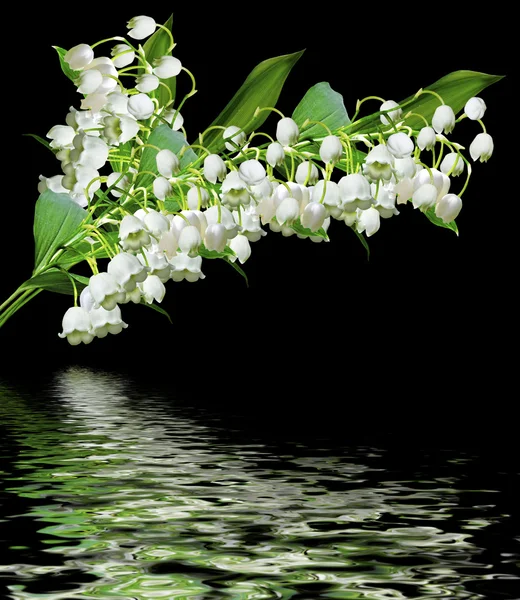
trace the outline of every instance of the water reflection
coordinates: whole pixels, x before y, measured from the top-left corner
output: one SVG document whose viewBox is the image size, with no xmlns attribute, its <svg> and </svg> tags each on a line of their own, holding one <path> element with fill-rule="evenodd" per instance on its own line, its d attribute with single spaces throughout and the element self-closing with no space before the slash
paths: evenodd
<svg viewBox="0 0 520 600">
<path fill-rule="evenodd" d="M 0 388 L 0 415 L 10 442 L 1 449 L 7 464 L 4 483 L 8 511 L 5 520 L 9 550 L 0 566 L 0 576 L 7 582 L 10 599 L 122 598 L 232 599 L 395 598 L 484 598 L 490 588 L 503 598 L 514 598 L 512 584 L 520 584 L 516 564 L 520 557 L 518 541 L 511 536 L 507 553 L 493 561 L 477 539 L 488 528 L 508 522 L 497 500 L 498 489 L 472 490 L 464 483 L 465 468 L 472 456 L 448 454 L 444 463 L 418 473 L 389 471 L 384 450 L 371 448 L 302 448 L 295 444 L 287 451 L 259 440 L 223 441 L 218 428 L 198 421 L 184 408 L 117 375 L 75 368 L 60 372 L 40 398 L 26 398 L 5 387 Z"/>
</svg>

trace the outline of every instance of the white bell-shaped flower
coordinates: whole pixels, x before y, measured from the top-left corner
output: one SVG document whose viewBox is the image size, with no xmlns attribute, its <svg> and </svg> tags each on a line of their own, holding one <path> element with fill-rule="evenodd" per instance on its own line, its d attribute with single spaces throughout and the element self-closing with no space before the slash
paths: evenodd
<svg viewBox="0 0 520 600">
<path fill-rule="evenodd" d="M 303 185 L 309 185 L 311 186 L 316 184 L 319 178 L 319 172 L 317 168 L 314 164 L 309 161 L 304 161 L 299 164 L 296 170 L 295 176 L 295 180 L 298 184 Z"/>
<path fill-rule="evenodd" d="M 396 204 L 404 204 L 409 201 L 412 197 L 414 190 L 414 186 L 413 181 L 410 177 L 405 177 L 398 182 L 394 187 L 394 191 L 397 195 Z"/>
<path fill-rule="evenodd" d="M 142 296 L 147 304 L 152 304 L 154 300 L 158 303 L 161 303 L 164 298 L 166 291 L 164 283 L 158 276 L 154 275 L 149 275 L 144 282 L 139 284 L 139 289 L 141 290 Z"/>
<path fill-rule="evenodd" d="M 157 276 L 164 284 L 170 277 L 172 268 L 167 256 L 164 252 L 160 250 L 157 252 L 150 252 L 145 250 L 137 255 L 137 258 L 142 265 L 145 266 L 148 272 L 148 276 Z"/>
<path fill-rule="evenodd" d="M 180 112 L 175 109 L 171 109 L 166 111 L 162 114 L 162 118 L 170 124 L 171 128 L 175 131 L 180 130 L 183 125 L 184 120 Z"/>
<path fill-rule="evenodd" d="M 464 162 L 460 155 L 456 152 L 452 152 L 445 155 L 440 165 L 441 172 L 449 176 L 458 176 L 464 172 Z"/>
<path fill-rule="evenodd" d="M 387 219 L 400 213 L 395 207 L 396 201 L 396 195 L 393 184 L 381 185 L 377 188 L 376 184 L 371 184 L 371 190 L 375 200 L 373 207 L 380 213 L 381 218 Z M 377 197 L 375 196 L 377 191 Z"/>
<path fill-rule="evenodd" d="M 325 205 L 327 212 L 327 216 L 332 215 L 335 219 L 342 212 L 341 207 L 341 198 L 339 186 L 338 184 L 332 181 L 319 180 L 312 190 L 312 202 L 317 202 Z"/>
<path fill-rule="evenodd" d="M 155 108 L 154 104 L 150 98 L 146 94 L 140 93 L 130 97 L 127 108 L 128 108 L 128 112 L 138 120 L 145 120 L 152 116 Z"/>
<path fill-rule="evenodd" d="M 493 152 L 494 148 L 493 138 L 489 134 L 485 133 L 479 133 L 474 139 L 470 145 L 469 151 L 473 162 L 480 158 L 480 162 L 486 162 L 491 156 Z"/>
<path fill-rule="evenodd" d="M 340 140 L 337 136 L 333 135 L 329 135 L 324 138 L 321 144 L 319 153 L 321 158 L 324 163 L 337 163 L 341 158 L 343 154 L 343 148 L 342 144 Z"/>
<path fill-rule="evenodd" d="M 396 158 L 394 162 L 394 174 L 396 179 L 409 178 L 413 178 L 417 171 L 417 164 L 412 157 L 408 157 L 404 158 Z"/>
<path fill-rule="evenodd" d="M 370 237 L 378 231 L 380 227 L 380 214 L 378 210 L 372 207 L 365 210 L 357 209 L 357 217 L 356 230 L 361 233 L 365 232 L 366 236 Z"/>
<path fill-rule="evenodd" d="M 172 56 L 163 56 L 154 60 L 154 66 L 153 73 L 161 79 L 166 79 L 178 76 L 182 69 L 182 64 L 180 60 Z"/>
<path fill-rule="evenodd" d="M 305 208 L 301 216 L 301 224 L 307 228 L 314 232 L 319 230 L 322 226 L 324 221 L 327 216 L 327 211 L 324 205 L 318 202 L 310 202 Z"/>
<path fill-rule="evenodd" d="M 122 320 L 121 310 L 118 305 L 111 310 L 107 310 L 102 307 L 92 309 L 89 314 L 92 325 L 92 331 L 96 337 L 103 338 L 109 334 L 116 335 L 129 326 Z"/>
<path fill-rule="evenodd" d="M 390 135 L 387 141 L 387 149 L 395 158 L 400 159 L 410 157 L 414 149 L 414 144 L 412 139 L 406 134 L 402 132 L 398 132 Z"/>
<path fill-rule="evenodd" d="M 142 247 L 147 246 L 150 242 L 150 235 L 143 222 L 138 218 L 132 215 L 125 215 L 121 221 L 119 232 L 119 237 L 123 250 L 130 250 L 135 252 L 139 251 Z"/>
<path fill-rule="evenodd" d="M 82 101 L 81 104 L 81 109 L 90 110 L 95 113 L 99 113 L 103 109 L 107 102 L 107 95 L 99 93 L 88 94 Z"/>
<path fill-rule="evenodd" d="M 100 138 L 89 136 L 80 131 L 74 138 L 73 142 L 74 148 L 69 155 L 74 164 L 83 166 L 98 170 L 102 168 L 108 160 L 109 148 L 106 142 Z"/>
<path fill-rule="evenodd" d="M 271 196 L 274 188 L 272 183 L 267 176 L 260 184 L 254 186 L 250 186 L 250 190 L 251 194 L 256 201 L 259 202 L 264 198 Z"/>
<path fill-rule="evenodd" d="M 234 251 L 236 256 L 230 256 L 229 259 L 233 262 L 235 262 L 237 258 L 241 264 L 245 263 L 251 255 L 251 247 L 248 238 L 244 235 L 240 234 L 236 236 L 236 237 L 229 241 L 229 247 Z"/>
<path fill-rule="evenodd" d="M 366 177 L 373 181 L 381 180 L 388 181 L 392 178 L 392 169 L 394 161 L 394 158 L 384 144 L 379 144 L 368 153 L 363 164 L 363 172 Z"/>
<path fill-rule="evenodd" d="M 176 255 L 178 246 L 178 237 L 174 231 L 171 230 L 164 233 L 161 237 L 157 246 L 158 252 L 163 252 L 169 261 Z"/>
<path fill-rule="evenodd" d="M 309 236 L 308 240 L 309 239 L 314 243 L 321 243 L 325 241 L 325 239 L 320 235 L 316 235 L 318 236 Z M 324 221 L 322 228 L 325 232 L 327 232 L 330 225 L 331 219 L 330 217 L 327 217 Z"/>
<path fill-rule="evenodd" d="M 280 204 L 276 210 L 276 218 L 279 225 L 287 224 L 289 226 L 299 217 L 300 209 L 299 203 L 296 199 L 291 197 L 286 197 Z"/>
<path fill-rule="evenodd" d="M 435 130 L 431 127 L 426 126 L 421 129 L 417 138 L 417 146 L 422 150 L 432 150 L 436 143 L 437 139 Z"/>
<path fill-rule="evenodd" d="M 73 146 L 73 141 L 76 135 L 75 131 L 72 127 L 65 125 L 57 125 L 52 127 L 46 135 L 47 138 L 51 139 L 50 144 L 51 148 L 55 148 L 59 149 Z"/>
<path fill-rule="evenodd" d="M 273 142 L 267 147 L 266 156 L 266 161 L 270 166 L 275 167 L 280 165 L 284 163 L 285 157 L 285 152 L 282 145 L 278 142 Z"/>
<path fill-rule="evenodd" d="M 450 133 L 454 129 L 455 123 L 455 115 L 453 110 L 450 106 L 446 105 L 441 105 L 436 109 L 432 119 L 432 125 L 434 129 L 437 133 Z"/>
<path fill-rule="evenodd" d="M 165 200 L 166 198 L 171 196 L 173 192 L 173 188 L 167 179 L 163 177 L 157 177 L 153 183 L 153 192 L 157 199 L 161 200 Z"/>
<path fill-rule="evenodd" d="M 62 186 L 63 175 L 58 175 L 48 178 L 42 175 L 39 176 L 40 181 L 38 185 L 38 191 L 41 195 L 45 190 L 50 190 L 56 193 L 64 193 L 66 194 L 70 191 Z"/>
<path fill-rule="evenodd" d="M 98 88 L 92 93 L 104 95 L 112 92 L 117 89 L 118 84 L 117 79 L 118 73 L 112 61 L 109 57 L 98 57 L 91 62 L 84 70 L 95 70 L 100 72 L 102 76 L 102 80 Z"/>
<path fill-rule="evenodd" d="M 112 61 L 115 67 L 119 69 L 123 68 L 131 64 L 135 58 L 135 52 L 129 45 L 122 43 L 114 46 L 111 50 Z"/>
<path fill-rule="evenodd" d="M 358 208 L 364 210 L 368 209 L 374 202 L 372 195 L 369 181 L 360 173 L 353 173 L 345 176 L 341 178 L 338 184 L 340 196 L 340 204 L 342 211 L 349 213 L 355 212 Z"/>
<path fill-rule="evenodd" d="M 435 168 L 431 168 L 430 170 L 424 169 L 418 172 L 414 179 L 413 178 L 414 191 L 424 184 L 429 183 L 433 183 L 437 190 L 437 201 L 439 199 L 448 193 L 451 183 L 449 177 Z"/>
<path fill-rule="evenodd" d="M 246 236 L 250 242 L 257 242 L 261 237 L 266 235 L 266 232 L 261 228 L 260 219 L 255 207 L 252 205 L 243 209 L 242 209 L 239 216 L 238 211 L 233 211 L 233 217 L 237 224 L 241 225 L 241 234 Z"/>
<path fill-rule="evenodd" d="M 64 57 L 64 61 L 67 62 L 71 69 L 76 71 L 83 69 L 91 63 L 94 57 L 94 53 L 91 47 L 86 44 L 79 44 L 68 50 Z"/>
<path fill-rule="evenodd" d="M 134 216 L 138 217 L 144 224 L 147 230 L 156 238 L 160 238 L 162 234 L 169 230 L 170 224 L 168 220 L 164 215 L 153 209 L 147 208 L 145 209 L 141 209 L 135 212 Z"/>
<path fill-rule="evenodd" d="M 113 172 L 108 175 L 106 183 L 108 189 L 113 186 L 116 187 L 109 192 L 116 198 L 120 198 L 123 194 L 123 191 L 128 191 L 131 187 L 131 180 L 128 174 L 123 175 L 119 172 Z"/>
<path fill-rule="evenodd" d="M 202 257 L 200 256 L 191 257 L 184 253 L 179 253 L 170 261 L 173 268 L 171 275 L 171 280 L 178 282 L 185 280 L 189 282 L 195 282 L 200 279 L 204 279 L 205 277 L 201 270 L 202 261 Z"/>
<path fill-rule="evenodd" d="M 119 303 L 124 302 L 126 295 L 124 291 L 118 283 L 114 276 L 108 273 L 102 272 L 91 277 L 88 284 L 91 295 L 95 302 L 95 307 L 101 306 L 107 310 L 112 310 Z"/>
<path fill-rule="evenodd" d="M 204 164 L 203 169 L 204 177 L 210 182 L 214 184 L 218 181 L 223 181 L 227 173 L 227 169 L 225 164 L 223 160 L 219 155 L 215 154 L 209 154 L 204 160 Z"/>
<path fill-rule="evenodd" d="M 279 120 L 277 124 L 276 134 L 276 138 L 282 146 L 291 146 L 297 143 L 299 135 L 299 130 L 298 126 L 294 120 L 290 117 L 286 117 Z"/>
<path fill-rule="evenodd" d="M 168 179 L 172 178 L 174 174 L 177 174 L 180 170 L 180 162 L 178 156 L 168 149 L 163 149 L 158 152 L 156 156 L 156 160 L 157 168 L 160 174 L 164 177 Z"/>
<path fill-rule="evenodd" d="M 231 212 L 224 206 L 219 206 L 215 205 L 210 207 L 204 212 L 207 222 L 207 226 L 211 225 L 211 224 L 220 222 L 225 226 L 227 234 L 227 238 L 231 239 L 235 237 L 241 229 L 241 228 L 235 221 Z"/>
<path fill-rule="evenodd" d="M 76 166 L 70 163 L 63 168 L 65 174 L 62 179 L 62 185 L 70 191 L 70 197 L 78 204 L 83 207 L 88 205 L 88 200 L 92 198 L 95 192 L 100 188 L 101 184 L 98 171 L 89 167 L 84 167 L 80 165 Z"/>
<path fill-rule="evenodd" d="M 133 291 L 138 283 L 146 279 L 149 269 L 142 264 L 135 255 L 123 251 L 112 258 L 107 267 L 107 272 L 112 275 L 117 282 L 125 292 L 129 292 Z"/>
<path fill-rule="evenodd" d="M 198 228 L 192 225 L 187 226 L 181 231 L 178 242 L 179 247 L 182 253 L 186 254 L 191 257 L 194 257 L 198 255 L 199 248 L 202 242 L 201 234 Z"/>
<path fill-rule="evenodd" d="M 127 95 L 117 91 L 114 91 L 107 94 L 107 99 L 105 107 L 107 112 L 111 113 L 115 115 L 128 115 L 128 104 L 129 98 Z"/>
<path fill-rule="evenodd" d="M 188 190 L 186 197 L 187 199 L 188 208 L 192 210 L 197 210 L 200 208 L 206 208 L 208 205 L 210 197 L 209 192 L 205 188 L 198 186 L 194 186 Z"/>
<path fill-rule="evenodd" d="M 207 249 L 211 251 L 223 252 L 228 240 L 227 235 L 226 229 L 224 225 L 220 223 L 209 224 L 205 232 L 204 244 Z"/>
<path fill-rule="evenodd" d="M 81 71 L 79 76 L 75 83 L 77 87 L 78 92 L 86 95 L 94 93 L 100 87 L 103 82 L 103 75 L 99 70 L 95 69 L 89 69 L 91 70 Z"/>
<path fill-rule="evenodd" d="M 402 115 L 402 109 L 396 107 L 400 106 L 395 101 L 391 100 L 387 100 L 380 105 L 380 111 L 391 111 L 384 114 L 386 115 L 380 115 L 380 120 L 385 126 L 390 124 L 389 118 L 394 124 L 398 122 Z M 396 110 L 390 110 L 394 108 Z"/>
<path fill-rule="evenodd" d="M 104 126 L 103 135 L 110 145 L 117 146 L 120 144 L 124 144 L 134 138 L 139 131 L 139 124 L 134 118 L 128 115 L 112 116 L 114 115 L 106 115 L 103 121 Z"/>
<path fill-rule="evenodd" d="M 448 223 L 454 220 L 460 212 L 462 208 L 462 201 L 460 197 L 454 194 L 447 194 L 437 202 L 435 209 L 436 216 L 442 219 L 444 223 Z"/>
<path fill-rule="evenodd" d="M 156 75 L 152 74 L 144 73 L 146 74 L 139 75 L 136 79 L 136 83 L 135 88 L 139 91 L 143 93 L 147 94 L 155 90 L 159 87 L 159 79 Z"/>
<path fill-rule="evenodd" d="M 239 147 L 243 146 L 246 140 L 246 134 L 239 127 L 231 125 L 224 130 L 223 135 L 224 140 L 228 140 L 225 144 L 226 149 L 230 151 L 236 151 Z"/>
<path fill-rule="evenodd" d="M 227 175 L 222 184 L 221 190 L 222 196 L 222 203 L 230 209 L 236 208 L 239 206 L 247 206 L 251 201 L 251 197 L 247 188 L 247 184 L 241 177 L 237 171 L 232 171 Z"/>
<path fill-rule="evenodd" d="M 479 97 L 472 97 L 467 101 L 465 106 L 464 111 L 468 118 L 472 120 L 478 120 L 482 119 L 485 113 L 487 107 L 483 99 Z"/>
<path fill-rule="evenodd" d="M 239 174 L 242 179 L 247 185 L 251 186 L 258 185 L 262 183 L 266 177 L 266 172 L 264 167 L 259 161 L 254 159 L 249 159 L 240 164 L 239 170 Z"/>
<path fill-rule="evenodd" d="M 189 224 L 196 227 L 199 231 L 202 237 L 204 233 L 208 225 L 205 215 L 202 211 L 194 210 L 182 210 L 181 214 L 184 219 L 188 221 L 188 225 Z"/>
<path fill-rule="evenodd" d="M 62 323 L 63 332 L 57 335 L 61 338 L 67 338 L 68 342 L 74 346 L 83 343 L 88 344 L 93 340 L 94 336 L 92 332 L 92 325 L 89 314 L 86 310 L 80 307 L 71 307 L 66 312 L 63 318 Z"/>
<path fill-rule="evenodd" d="M 154 33 L 156 29 L 156 23 L 154 19 L 150 17 L 146 16 L 138 16 L 133 18 L 128 22 L 127 26 L 129 30 L 128 34 L 131 38 L 139 40 L 145 39 Z"/>
<path fill-rule="evenodd" d="M 436 186 L 430 183 L 425 183 L 416 189 L 413 194 L 412 198 L 412 202 L 415 209 L 419 208 L 423 212 L 427 211 L 430 208 L 436 204 L 437 197 L 438 193 Z"/>
</svg>

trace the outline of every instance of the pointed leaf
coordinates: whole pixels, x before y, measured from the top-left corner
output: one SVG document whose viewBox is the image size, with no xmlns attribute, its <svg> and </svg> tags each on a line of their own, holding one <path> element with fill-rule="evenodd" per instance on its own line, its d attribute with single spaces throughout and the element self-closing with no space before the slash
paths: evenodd
<svg viewBox="0 0 520 600">
<path fill-rule="evenodd" d="M 301 131 L 300 140 L 328 135 L 326 129 L 318 124 L 310 125 L 302 130 L 304 122 L 308 119 L 312 121 L 319 121 L 325 124 L 332 131 L 349 124 L 350 120 L 346 111 L 342 95 L 332 89 L 329 83 L 325 82 L 320 82 L 309 89 L 294 111 L 292 117 L 299 126 Z"/>
<path fill-rule="evenodd" d="M 52 268 L 42 273 L 33 277 L 20 286 L 20 290 L 41 289 L 63 294 L 72 295 L 74 290 L 70 277 L 65 273 L 58 269 Z M 88 284 L 88 278 L 73 274 L 69 274 L 78 282 L 76 286 L 78 293 Z"/>
<path fill-rule="evenodd" d="M 164 29 L 160 28 L 147 40 L 143 47 L 147 61 L 154 67 L 154 60 L 166 55 L 171 42 L 170 37 Z M 172 105 L 176 95 L 176 77 L 159 80 L 167 86 L 171 93 L 171 100 L 169 91 L 162 85 L 157 89 L 150 93 L 149 95 L 158 99 L 160 106 Z M 173 19 L 173 15 L 171 15 L 164 25 L 170 32 L 172 31 Z"/>
<path fill-rule="evenodd" d="M 433 84 L 425 88 L 436 92 L 443 98 L 444 102 L 453 108 L 455 114 L 462 110 L 467 100 L 478 94 L 488 86 L 501 80 L 502 76 L 492 75 L 466 70 L 460 70 L 446 75 Z M 430 122 L 436 109 L 440 104 L 439 99 L 430 94 L 421 94 L 417 99 L 411 96 L 399 103 L 407 105 L 403 109 L 403 117 L 409 111 L 421 114 Z M 348 133 L 366 133 L 376 131 L 381 127 L 380 111 L 360 120 L 357 124 L 348 129 Z M 424 124 L 423 120 L 415 116 L 410 116 L 404 123 L 413 128 L 421 128 Z"/>
<path fill-rule="evenodd" d="M 424 213 L 431 222 L 437 226 L 451 230 L 458 236 L 459 232 L 458 227 L 455 221 L 452 221 L 446 224 L 443 220 L 436 216 L 434 206 Z"/>
<path fill-rule="evenodd" d="M 67 50 L 57 46 L 52 46 L 57 51 L 59 58 L 61 68 L 63 72 L 71 81 L 75 82 L 80 75 L 80 71 L 76 71 L 70 68 L 69 64 L 63 59 L 67 52 Z"/>
<path fill-rule="evenodd" d="M 35 208 L 34 227 L 35 249 L 35 272 L 49 261 L 56 251 L 73 237 L 81 223 L 89 214 L 77 204 L 67 194 L 58 194 L 46 189 L 37 200 Z"/>
<path fill-rule="evenodd" d="M 365 249 L 367 254 L 367 261 L 371 260 L 370 259 L 370 250 L 368 242 L 363 234 L 358 232 L 354 227 L 350 228 L 352 229 L 358 238 Z"/>
<path fill-rule="evenodd" d="M 156 304 L 153 303 L 149 304 L 144 301 L 144 300 L 140 303 L 145 306 L 146 306 L 159 313 L 166 317 L 170 323 L 170 324 L 174 324 L 170 316 L 167 311 Z"/>
<path fill-rule="evenodd" d="M 85 260 L 85 254 L 93 258 L 98 259 L 108 258 L 109 256 L 104 246 L 99 241 L 93 244 L 86 240 L 82 239 L 67 247 L 65 251 L 61 254 L 58 260 L 58 264 L 64 269 L 69 269 Z M 108 245 L 112 247 L 118 246 L 119 239 L 117 231 L 106 232 L 102 231 L 103 236 L 107 239 Z"/>
<path fill-rule="evenodd" d="M 301 223 L 299 219 L 293 223 L 292 228 L 298 234 L 307 237 L 322 237 L 325 241 L 329 241 L 329 238 L 325 230 L 322 228 L 314 232 L 309 229 L 304 227 Z"/>
<path fill-rule="evenodd" d="M 245 280 L 247 288 L 248 287 L 249 287 L 248 279 L 247 275 L 241 267 L 227 257 L 225 258 L 226 262 L 232 266 Z"/>
<path fill-rule="evenodd" d="M 54 152 L 48 141 L 41 137 L 35 134 L 29 133 L 27 134 L 23 134 L 24 136 L 31 137 L 35 139 L 40 143 L 46 147 L 48 149 Z"/>
<path fill-rule="evenodd" d="M 177 155 L 181 151 L 183 147 L 188 145 L 184 136 L 181 132 L 173 131 L 168 125 L 164 124 L 157 127 L 150 136 L 147 143 L 161 149 L 168 149 Z M 139 171 L 150 171 L 158 174 L 156 159 L 158 151 L 153 148 L 148 147 L 143 150 Z M 193 163 L 198 158 L 191 148 L 184 152 L 180 158 L 181 169 Z M 149 174 L 144 174 L 139 176 L 136 183 L 136 187 L 141 186 L 146 187 L 153 183 L 153 176 Z"/>
<path fill-rule="evenodd" d="M 269 115 L 269 111 L 264 111 L 253 117 L 257 108 L 270 107 L 275 106 L 285 81 L 291 70 L 304 51 L 300 51 L 292 54 L 284 55 L 266 60 L 257 65 L 248 76 L 244 83 L 218 117 L 213 121 L 212 126 L 218 125 L 226 127 L 233 125 L 244 129 L 247 134 L 259 127 Z M 218 152 L 224 148 L 222 130 L 213 130 L 204 137 L 204 146 L 212 152 Z"/>
<path fill-rule="evenodd" d="M 229 256 L 236 256 L 236 254 L 230 247 L 226 246 L 222 252 L 218 252 L 214 250 L 208 250 L 203 244 L 199 249 L 199 253 L 201 257 L 208 259 L 217 259 L 219 258 L 224 259 Z"/>
</svg>

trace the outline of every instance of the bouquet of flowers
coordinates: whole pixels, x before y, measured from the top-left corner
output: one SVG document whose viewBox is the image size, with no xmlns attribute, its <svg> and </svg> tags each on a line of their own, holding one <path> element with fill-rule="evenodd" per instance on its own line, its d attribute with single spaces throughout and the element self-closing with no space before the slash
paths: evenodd
<svg viewBox="0 0 520 600">
<path fill-rule="evenodd" d="M 435 225 L 458 232 L 456 222 L 475 161 L 487 162 L 493 152 L 493 140 L 482 121 L 487 106 L 478 93 L 501 77 L 470 71 L 456 71 L 400 102 L 371 95 L 357 102 L 353 116 L 349 117 L 340 94 L 323 81 L 310 88 L 289 118 L 275 108 L 283 84 L 302 52 L 264 60 L 253 71 L 214 122 L 194 138 L 188 135 L 181 112 L 186 101 L 197 91 L 195 77 L 173 54 L 172 17 L 162 26 L 146 15 L 129 20 L 127 37 L 116 36 L 90 45 L 82 43 L 69 49 L 56 48 L 62 69 L 81 95 L 80 109 L 71 107 L 63 124 L 53 126 L 44 138 L 33 135 L 60 160 L 61 174 L 40 177 L 34 218 L 35 262 L 33 274 L 0 307 L 0 326 L 42 290 L 72 295 L 72 304 L 63 317 L 61 337 L 76 345 L 121 332 L 125 327 L 120 306 L 129 302 L 140 303 L 169 316 L 160 306 L 169 280 L 195 282 L 203 277 L 203 259 L 222 259 L 246 278 L 242 266 L 251 255 L 251 246 L 270 231 L 316 242 L 328 241 L 330 219 L 342 220 L 369 252 L 367 239 L 378 231 L 382 222 L 413 206 Z M 458 122 L 465 118 L 475 121 L 476 132 L 467 157 L 462 146 L 449 137 Z M 275 137 L 258 130 L 271 113 L 277 121 Z M 191 89 L 178 101 L 176 91 L 178 77 L 186 77 Z M 86 261 L 92 273 L 89 278 L 76 273 L 75 266 Z M 361 116 L 368 103 L 376 103 L 377 111 Z M 97 53 L 101 45 L 110 45 L 110 56 Z"/>
</svg>

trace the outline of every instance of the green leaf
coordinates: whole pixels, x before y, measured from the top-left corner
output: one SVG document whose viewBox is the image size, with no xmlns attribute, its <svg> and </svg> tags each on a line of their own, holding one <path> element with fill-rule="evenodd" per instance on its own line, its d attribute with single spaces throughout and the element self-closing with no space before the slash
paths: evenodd
<svg viewBox="0 0 520 600">
<path fill-rule="evenodd" d="M 169 213 L 175 213 L 180 211 L 181 207 L 178 201 L 176 200 L 165 200 L 164 203 L 165 210 Z"/>
<path fill-rule="evenodd" d="M 147 40 L 143 47 L 147 61 L 154 67 L 154 60 L 166 55 L 171 43 L 170 37 L 164 29 L 160 28 Z M 160 106 L 168 105 L 173 106 L 176 94 L 176 76 L 168 79 L 162 79 L 161 82 L 164 83 L 171 92 L 171 100 L 167 89 L 161 84 L 158 89 L 153 91 L 150 95 L 158 99 Z M 164 25 L 171 33 L 173 22 L 173 15 L 171 15 Z"/>
<path fill-rule="evenodd" d="M 104 246 L 99 241 L 92 245 L 88 240 L 83 239 L 67 247 L 60 256 L 57 263 L 64 269 L 68 269 L 84 260 L 84 255 L 88 255 L 96 259 L 101 259 L 108 258 L 109 256 Z M 109 246 L 118 246 L 119 237 L 118 231 L 102 232 L 103 236 L 107 238 Z"/>
<path fill-rule="evenodd" d="M 452 221 L 446 224 L 443 220 L 436 216 L 434 206 L 424 213 L 431 222 L 437 226 L 441 227 L 446 228 L 452 231 L 458 236 L 459 232 L 456 222 Z"/>
<path fill-rule="evenodd" d="M 132 142 L 127 142 L 124 144 L 120 144 L 117 148 L 117 158 L 111 157 L 109 161 L 112 169 L 115 172 L 124 172 L 126 162 L 123 160 L 126 158 L 130 158 L 132 149 Z"/>
<path fill-rule="evenodd" d="M 147 307 L 152 309 L 166 317 L 170 323 L 170 324 L 174 324 L 170 316 L 166 310 L 153 303 L 151 304 L 146 303 L 143 299 L 141 302 L 142 305 L 147 306 Z"/>
<path fill-rule="evenodd" d="M 329 241 L 329 238 L 325 230 L 322 228 L 314 232 L 309 229 L 304 227 L 301 223 L 299 219 L 292 224 L 292 229 L 298 233 L 296 234 L 302 235 L 306 237 L 322 237 L 324 240 Z"/>
<path fill-rule="evenodd" d="M 230 248 L 227 245 L 222 252 L 218 252 L 213 250 L 209 250 L 202 244 L 199 249 L 199 253 L 201 257 L 209 259 L 225 259 L 229 256 L 236 256 L 236 253 Z"/>
<path fill-rule="evenodd" d="M 466 70 L 460 70 L 446 75 L 436 82 L 424 89 L 435 91 L 443 98 L 445 103 L 452 107 L 456 115 L 463 108 L 468 99 L 478 94 L 488 86 L 501 80 L 504 77 Z M 407 105 L 403 109 L 403 116 L 410 112 L 421 113 L 430 123 L 436 109 L 440 103 L 437 97 L 430 94 L 422 94 L 415 99 L 413 95 L 399 103 Z M 380 117 L 381 112 L 377 112 L 360 120 L 356 125 L 349 129 L 347 133 L 364 133 L 376 131 L 381 126 Z M 424 126 L 424 121 L 416 116 L 412 116 L 405 120 L 405 124 L 413 128 L 420 128 Z"/>
<path fill-rule="evenodd" d="M 35 249 L 35 272 L 50 260 L 58 248 L 64 245 L 73 237 L 81 223 L 89 214 L 77 204 L 67 194 L 58 194 L 47 189 L 37 200 L 35 208 L 34 227 Z"/>
<path fill-rule="evenodd" d="M 65 273 L 58 269 L 52 268 L 42 273 L 33 277 L 20 286 L 20 290 L 41 289 L 63 294 L 72 295 L 74 290 L 70 277 Z M 74 278 L 77 282 L 77 290 L 79 294 L 88 283 L 88 278 L 70 273 L 70 276 Z"/>
<path fill-rule="evenodd" d="M 302 130 L 303 124 L 307 119 L 314 121 L 319 121 L 323 123 L 333 131 L 350 123 L 350 120 L 346 111 L 342 95 L 332 89 L 329 83 L 325 82 L 321 82 L 310 88 L 295 109 L 292 116 L 294 120 Z M 309 126 L 303 130 L 300 135 L 300 140 L 327 135 L 326 129 L 317 123 Z"/>
<path fill-rule="evenodd" d="M 367 254 L 367 261 L 371 260 L 370 259 L 370 250 L 369 245 L 367 240 L 363 234 L 358 232 L 354 227 L 351 227 L 352 230 L 356 235 L 365 249 Z"/>
<path fill-rule="evenodd" d="M 266 60 L 256 66 L 228 104 L 211 125 L 227 127 L 233 125 L 243 129 L 247 134 L 258 128 L 268 117 L 270 111 L 262 111 L 255 117 L 256 108 L 271 107 L 275 106 L 285 81 L 292 68 L 304 52 L 302 51 L 291 54 L 284 55 Z M 204 145 L 211 152 L 218 152 L 224 148 L 222 130 L 212 130 L 204 138 Z"/>
<path fill-rule="evenodd" d="M 169 149 L 175 154 L 179 154 L 183 147 L 188 145 L 184 136 L 181 132 L 173 131 L 168 125 L 164 124 L 157 127 L 149 137 L 147 143 L 161 149 Z M 140 171 L 150 171 L 158 174 L 156 159 L 158 151 L 153 148 L 147 147 L 143 150 L 139 170 Z M 193 163 L 198 157 L 192 149 L 187 149 L 180 158 L 180 164 L 182 169 Z M 153 183 L 153 176 L 145 173 L 139 176 L 136 183 L 136 187 L 141 186 L 146 187 Z"/>
<path fill-rule="evenodd" d="M 27 134 L 23 134 L 24 136 L 31 137 L 35 139 L 40 143 L 53 152 L 54 152 L 53 148 L 51 147 L 49 142 L 43 138 L 35 134 L 29 133 Z"/>
<path fill-rule="evenodd" d="M 248 278 L 246 274 L 240 266 L 235 263 L 237 262 L 232 261 L 227 257 L 225 258 L 226 262 L 231 266 L 245 279 L 246 285 L 248 287 L 249 287 Z"/>
<path fill-rule="evenodd" d="M 71 81 L 75 82 L 80 75 L 80 71 L 76 71 L 70 68 L 69 64 L 63 59 L 67 52 L 67 50 L 57 46 L 52 46 L 57 51 L 59 58 L 61 68 L 63 72 Z"/>
</svg>

